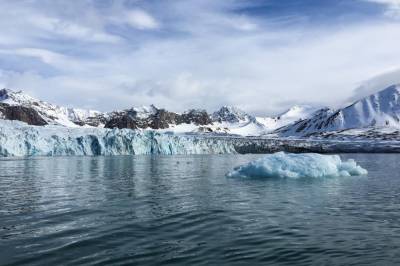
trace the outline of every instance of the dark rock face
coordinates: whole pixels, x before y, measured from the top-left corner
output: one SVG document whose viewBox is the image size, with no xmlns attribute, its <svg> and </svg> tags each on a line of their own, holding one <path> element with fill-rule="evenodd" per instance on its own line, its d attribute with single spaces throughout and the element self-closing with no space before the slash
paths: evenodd
<svg viewBox="0 0 400 266">
<path fill-rule="evenodd" d="M 34 125 L 41 126 L 49 124 L 41 117 L 37 111 L 32 108 L 28 107 L 20 106 L 9 105 L 4 103 L 0 103 L 0 112 L 1 116 L 3 119 L 12 120 L 18 120 L 24 122 L 25 122 L 30 125 Z"/>
<path fill-rule="evenodd" d="M 74 121 L 75 124 L 82 126 L 87 125 L 95 127 L 99 127 L 101 124 L 104 125 L 106 124 L 108 120 L 104 115 L 105 114 L 100 114 L 95 116 L 86 118 L 84 121 Z"/>
<path fill-rule="evenodd" d="M 137 123 L 134 118 L 127 114 L 123 114 L 125 115 L 117 116 L 112 118 L 106 122 L 104 127 L 107 128 L 117 128 L 121 129 L 126 128 L 133 129 L 137 129 L 139 128 Z"/>
<path fill-rule="evenodd" d="M 164 129 L 169 128 L 170 125 L 176 125 L 186 123 L 188 124 L 193 123 L 197 125 L 209 125 L 213 123 L 208 113 L 204 110 L 191 110 L 182 114 L 178 114 L 173 112 L 170 112 L 164 109 L 158 109 L 153 106 L 152 111 L 148 113 L 144 116 L 139 114 L 136 110 L 132 109 L 127 110 L 120 112 L 115 112 L 110 114 L 110 118 L 105 122 L 105 128 L 124 128 L 137 129 L 139 128 L 144 129 L 148 128 L 155 129 Z"/>
<path fill-rule="evenodd" d="M 188 124 L 193 123 L 196 125 L 208 125 L 212 124 L 212 121 L 209 114 L 204 110 L 196 110 L 192 109 L 187 112 L 183 113 L 180 117 L 180 123 L 184 123 Z"/>
<path fill-rule="evenodd" d="M 146 117 L 140 117 L 137 111 L 132 109 L 120 112 L 115 112 L 111 114 L 109 119 L 105 124 L 105 128 L 125 128 L 136 129 L 140 128 L 144 129 L 146 128 L 159 129 L 163 129 L 168 128 L 170 124 L 176 124 L 178 114 L 170 112 L 163 109 L 158 109 L 154 108 L 154 112 L 150 114 Z"/>
<path fill-rule="evenodd" d="M 6 89 L 1 89 L 0 92 L 0 99 L 7 99 L 8 97 L 8 90 Z"/>
<path fill-rule="evenodd" d="M 230 106 L 223 106 L 217 111 L 212 114 L 212 120 L 218 122 L 225 122 L 236 123 L 242 120 L 244 120 L 249 119 L 247 120 L 255 121 L 255 117 L 249 115 L 243 111 L 237 108 Z"/>
<path fill-rule="evenodd" d="M 158 109 L 154 115 L 150 117 L 149 118 L 149 127 L 153 129 L 162 129 L 169 128 L 170 123 L 171 124 L 177 124 L 177 120 L 179 116 L 179 115 L 175 113 L 166 111 L 165 109 Z"/>
<path fill-rule="evenodd" d="M 198 132 L 203 133 L 210 133 L 214 131 L 209 127 L 206 127 L 200 126 L 198 130 Z"/>
</svg>

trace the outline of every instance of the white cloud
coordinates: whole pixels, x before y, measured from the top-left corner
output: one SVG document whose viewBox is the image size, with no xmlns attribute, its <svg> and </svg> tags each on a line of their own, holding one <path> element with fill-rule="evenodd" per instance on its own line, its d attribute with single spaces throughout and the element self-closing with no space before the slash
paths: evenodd
<svg viewBox="0 0 400 266">
<path fill-rule="evenodd" d="M 99 67 L 104 70 L 104 65 L 101 63 L 95 61 L 87 60 L 77 57 L 73 57 L 69 56 L 49 50 L 37 48 L 25 47 L 26 48 L 6 49 L 0 49 L 0 54 L 28 58 L 36 59 L 45 64 L 64 73 L 69 73 L 70 75 L 74 75 L 77 73 L 83 76 L 85 75 L 89 75 Z M 31 69 L 26 72 L 38 71 L 36 69 Z"/>
<path fill-rule="evenodd" d="M 362 84 L 354 91 L 354 95 L 349 99 L 350 102 L 364 97 L 374 93 L 377 91 L 395 84 L 400 84 L 400 66 L 389 69 L 384 70 L 386 71 L 381 71 L 380 73 L 373 76 L 362 82 Z"/>
<path fill-rule="evenodd" d="M 120 38 L 114 35 L 109 34 L 99 30 L 87 27 L 81 24 L 77 24 L 66 20 L 62 20 L 58 18 L 54 18 L 40 15 L 41 16 L 32 16 L 28 17 L 29 22 L 34 26 L 38 27 L 38 28 L 53 34 L 83 41 L 101 42 L 108 43 L 115 43 L 120 41 Z"/>
<path fill-rule="evenodd" d="M 130 11 L 119 1 L 114 1 L 120 5 L 100 9 L 89 0 L 80 2 L 63 1 L 69 8 L 61 8 L 53 1 L 48 1 L 47 9 L 29 6 L 12 7 L 9 1 L 7 8 L 0 2 L 0 59 L 0 85 L 23 89 L 41 98 L 61 104 L 110 110 L 153 103 L 157 105 L 178 111 L 193 107 L 206 108 L 211 111 L 224 104 L 238 105 L 248 111 L 263 114 L 280 112 L 294 103 L 320 103 L 337 106 L 353 94 L 353 90 L 371 77 L 385 70 L 400 67 L 400 24 L 395 21 L 363 21 L 350 24 L 326 25 L 311 25 L 307 27 L 278 27 L 276 23 L 240 13 L 232 13 L 229 8 L 234 1 L 190 0 L 169 2 L 149 9 L 145 6 L 131 7 Z M 394 73 L 389 82 L 400 81 L 400 74 Z M 74 5 L 85 2 L 91 5 L 78 8 Z M 376 83 L 375 88 L 385 85 L 386 81 Z M 9 14 L 1 10 L 11 10 L 17 14 Z M 160 27 L 163 31 L 151 31 Z M 151 15 L 143 10 L 151 10 Z M 45 64 L 37 64 L 38 60 Z"/>
<path fill-rule="evenodd" d="M 90 2 L 86 1 L 76 2 L 74 5 L 69 2 L 59 2 L 42 0 L 40 5 L 33 1 L 9 2 L 10 1 L 0 2 L 0 28 L 2 32 L 0 39 L 0 44 L 11 45 L 16 45 L 20 44 L 27 46 L 31 43 L 46 45 L 45 41 L 54 40 L 61 40 L 65 42 L 65 39 L 73 41 L 99 43 L 107 43 L 114 44 L 120 42 L 121 38 L 117 35 L 109 33 L 105 29 L 105 24 L 99 13 L 93 14 L 93 6 L 83 4 Z"/>
<path fill-rule="evenodd" d="M 60 54 L 47 50 L 43 49 L 31 48 L 19 48 L 21 49 L 9 50 L 0 50 L 0 53 L 5 53 L 18 55 L 23 56 L 38 58 L 39 59 L 43 62 L 50 65 L 55 64 L 62 62 L 65 62 L 66 58 L 64 55 Z"/>
<path fill-rule="evenodd" d="M 133 27 L 141 30 L 156 29 L 160 26 L 158 21 L 148 13 L 146 11 L 139 9 L 134 9 L 125 13 L 124 17 L 119 19 L 122 19 L 124 22 Z"/>
<path fill-rule="evenodd" d="M 386 6 L 387 9 L 385 13 L 388 17 L 396 18 L 396 19 L 400 18 L 400 0 L 363 0 L 366 1 L 381 4 Z"/>
</svg>

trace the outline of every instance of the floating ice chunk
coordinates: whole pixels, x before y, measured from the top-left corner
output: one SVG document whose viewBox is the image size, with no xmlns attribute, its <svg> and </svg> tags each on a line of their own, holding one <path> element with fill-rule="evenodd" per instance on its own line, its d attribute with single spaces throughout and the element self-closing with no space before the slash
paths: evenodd
<svg viewBox="0 0 400 266">
<path fill-rule="evenodd" d="M 339 155 L 325 155 L 313 153 L 301 154 L 294 154 L 279 152 L 278 153 L 270 154 L 244 165 L 235 168 L 234 170 L 227 174 L 228 177 L 257 178 L 279 177 L 284 178 L 295 178 L 310 177 L 315 178 L 329 176 L 333 177 L 342 176 L 349 176 L 364 175 L 368 172 L 360 166 L 352 159 L 346 161 L 342 161 Z"/>
</svg>

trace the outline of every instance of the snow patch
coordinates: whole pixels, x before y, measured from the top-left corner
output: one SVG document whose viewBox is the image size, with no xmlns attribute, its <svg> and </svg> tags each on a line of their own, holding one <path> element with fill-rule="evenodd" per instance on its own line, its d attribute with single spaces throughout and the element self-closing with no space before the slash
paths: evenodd
<svg viewBox="0 0 400 266">
<path fill-rule="evenodd" d="M 369 172 L 360 166 L 352 159 L 346 161 L 342 161 L 339 155 L 325 155 L 313 153 L 303 154 L 294 154 L 279 152 L 278 153 L 270 154 L 244 165 L 237 167 L 226 175 L 229 177 L 248 178 L 270 178 L 274 177 L 285 178 L 300 178 L 307 177 L 312 178 L 329 177 L 350 176 L 365 175 Z"/>
</svg>

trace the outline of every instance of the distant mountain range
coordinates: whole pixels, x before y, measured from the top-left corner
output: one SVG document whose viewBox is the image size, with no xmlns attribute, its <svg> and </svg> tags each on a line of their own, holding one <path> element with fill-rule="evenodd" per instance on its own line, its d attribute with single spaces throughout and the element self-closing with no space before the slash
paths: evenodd
<svg viewBox="0 0 400 266">
<path fill-rule="evenodd" d="M 192 109 L 182 113 L 172 112 L 152 105 L 148 107 L 135 108 L 105 113 L 97 111 L 62 107 L 39 100 L 29 96 L 20 91 L 16 92 L 8 89 L 0 89 L 0 118 L 8 120 L 18 120 L 37 126 L 53 125 L 67 127 L 84 127 L 146 129 L 153 129 L 162 132 L 188 133 L 232 134 L 244 136 L 289 137 L 329 137 L 349 134 L 354 135 L 374 136 L 380 132 L 389 130 L 390 134 L 399 134 L 400 122 L 400 85 L 393 85 L 376 93 L 355 102 L 347 107 L 336 110 L 328 108 L 317 109 L 311 106 L 296 105 L 283 113 L 272 117 L 257 117 L 249 114 L 235 107 L 225 106 L 210 114 L 204 110 Z"/>
<path fill-rule="evenodd" d="M 63 107 L 42 101 L 34 98 L 20 91 L 14 91 L 7 89 L 2 89 L 0 92 L 0 118 L 8 120 L 19 120 L 27 123 L 31 125 L 55 125 L 67 127 L 91 127 L 143 129 L 152 129 L 164 132 L 189 133 L 202 133 L 235 134 L 244 136 L 265 134 L 285 125 L 287 125 L 297 120 L 306 118 L 316 109 L 309 106 L 295 106 L 287 111 L 274 117 L 255 117 L 235 107 L 224 106 L 210 115 L 204 110 L 192 109 L 182 113 L 178 113 L 165 110 L 152 105 L 148 107 L 133 108 L 124 110 L 105 113 L 97 111 Z"/>
</svg>

